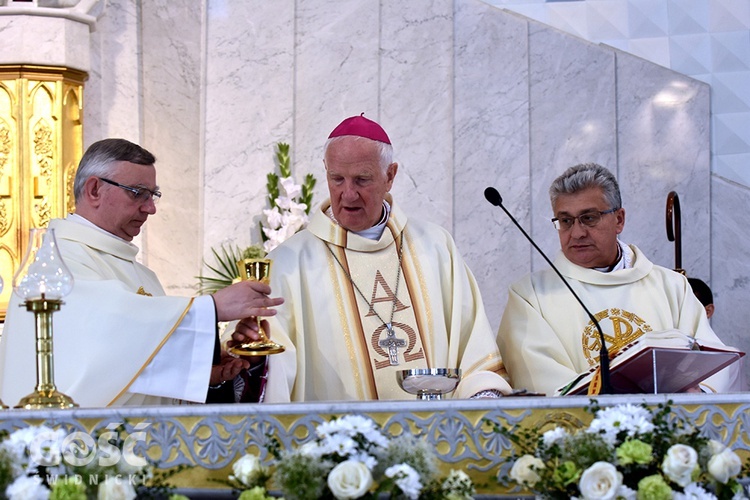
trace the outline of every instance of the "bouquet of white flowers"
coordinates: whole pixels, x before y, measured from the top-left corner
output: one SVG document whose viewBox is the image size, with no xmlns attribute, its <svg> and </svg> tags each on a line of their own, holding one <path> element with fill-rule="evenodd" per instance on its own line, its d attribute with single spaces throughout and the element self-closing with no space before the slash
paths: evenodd
<svg viewBox="0 0 750 500">
<path fill-rule="evenodd" d="M 464 472 L 452 470 L 447 478 L 439 478 L 436 455 L 425 441 L 405 434 L 396 439 L 388 438 L 370 418 L 351 414 L 322 424 L 316 430 L 316 438 L 293 450 L 281 450 L 279 443 L 273 439 L 269 448 L 276 459 L 270 475 L 287 500 L 330 498 L 342 499 L 375 498 L 380 494 L 389 494 L 397 498 L 463 500 L 472 498 L 474 487 L 469 477 Z M 234 464 L 231 480 L 236 489 L 245 490 L 240 496 L 241 500 L 264 499 L 269 472 L 254 455 L 246 455 Z"/>
<path fill-rule="evenodd" d="M 742 466 L 740 458 L 723 444 L 703 436 L 699 429 L 671 414 L 670 402 L 652 411 L 645 405 L 636 406 L 628 404 L 602 409 L 594 400 L 588 410 L 595 415 L 589 427 L 572 433 L 560 426 L 542 433 L 539 429 L 508 429 L 495 425 L 495 430 L 513 442 L 517 449 L 510 459 L 512 465 L 509 474 L 501 473 L 498 480 L 507 486 L 515 485 L 532 490 L 538 498 L 561 499 L 646 499 L 650 500 L 673 499 L 747 499 L 746 493 L 738 480 L 750 470 L 749 464 Z"/>
<path fill-rule="evenodd" d="M 290 145 L 283 143 L 277 143 L 277 160 L 279 165 L 280 175 L 272 172 L 267 175 L 267 185 L 269 208 L 264 210 L 265 222 L 261 224 L 261 230 L 264 250 L 268 252 L 306 226 L 311 206 L 313 191 L 316 181 L 312 174 L 307 174 L 302 185 L 295 184 L 291 171 L 289 151 Z"/>
<path fill-rule="evenodd" d="M 184 467 L 178 467 L 174 471 L 154 473 L 154 467 L 144 459 L 134 454 L 132 446 L 136 439 L 145 438 L 145 433 L 131 433 L 125 441 L 119 437 L 115 424 L 95 437 L 80 431 L 66 432 L 62 429 L 53 429 L 44 425 L 26 427 L 5 435 L 0 445 L 0 498 L 17 499 L 82 500 L 93 498 L 112 500 L 131 500 L 137 498 L 166 497 L 171 489 L 164 480 Z"/>
</svg>

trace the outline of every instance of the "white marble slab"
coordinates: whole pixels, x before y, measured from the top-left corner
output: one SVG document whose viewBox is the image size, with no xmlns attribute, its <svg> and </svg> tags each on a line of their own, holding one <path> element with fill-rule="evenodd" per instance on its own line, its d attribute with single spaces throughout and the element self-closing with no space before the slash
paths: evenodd
<svg viewBox="0 0 750 500">
<path fill-rule="evenodd" d="M 23 64 L 67 67 L 89 72 L 91 66 L 90 55 L 89 24 L 61 17 L 52 17 L 32 15 L 4 15 L 0 10 L 0 33 L 2 33 L 2 49 L 0 53 L 0 64 Z M 13 9 L 14 13 L 21 9 Z"/>
<path fill-rule="evenodd" d="M 529 34 L 530 136 L 531 192 L 531 233 L 539 245 L 552 260 L 559 251 L 559 241 L 557 233 L 550 221 L 553 215 L 549 200 L 548 189 L 553 180 L 573 165 L 592 162 L 600 164 L 616 172 L 617 131 L 615 127 L 616 111 L 615 57 L 611 49 L 586 42 L 535 22 L 530 22 Z M 546 268 L 547 264 L 535 254 L 533 261 L 534 270 Z"/>
<path fill-rule="evenodd" d="M 623 234 L 623 239 L 638 245 L 653 262 L 669 268 L 675 268 L 674 243 L 667 241 L 666 224 L 666 199 L 670 191 L 677 191 L 680 201 L 682 220 L 682 267 L 690 274 L 705 274 L 709 267 L 710 247 L 707 243 L 710 237 L 709 215 L 710 211 L 710 138 L 709 89 L 707 85 L 627 54 L 617 53 L 618 116 L 618 150 L 619 178 L 626 214 L 626 229 Z"/>
<path fill-rule="evenodd" d="M 203 23 L 201 3 L 148 2 L 140 6 L 141 26 L 141 70 L 144 75 L 141 96 L 143 135 L 141 143 L 157 157 L 157 181 L 164 194 L 155 214 L 151 217 L 141 243 L 149 256 L 148 264 L 156 272 L 168 294 L 187 295 L 194 293 L 195 271 L 201 264 L 201 226 L 194 223 L 201 218 L 202 181 L 201 162 L 202 143 L 201 126 L 202 69 L 201 62 L 203 58 L 201 28 Z M 175 258 L 175 249 L 179 249 L 179 258 Z"/>
<path fill-rule="evenodd" d="M 722 200 L 722 203 L 716 203 L 711 218 L 711 238 L 710 242 L 712 258 L 710 274 L 696 274 L 696 277 L 703 279 L 711 288 L 714 296 L 715 312 L 711 320 L 712 326 L 721 339 L 745 352 L 750 354 L 750 335 L 748 335 L 748 297 L 750 297 L 750 248 L 747 243 L 747 236 L 750 232 L 750 219 L 748 215 L 750 208 L 750 191 L 745 187 L 714 175 L 711 180 L 711 195 L 714 200 Z M 750 387 L 750 367 L 746 358 L 744 359 L 746 387 Z"/>
<path fill-rule="evenodd" d="M 530 174 L 529 165 L 529 111 L 527 21 L 519 16 L 498 15 L 497 9 L 478 1 L 469 1 L 460 4 L 456 12 L 455 52 L 454 225 L 454 238 L 478 281 L 490 323 L 498 326 L 507 298 L 507 289 L 511 282 L 530 270 L 530 246 L 528 242 L 502 211 L 485 200 L 484 190 L 491 185 L 499 191 L 507 207 L 523 225 L 528 227 Z"/>
<path fill-rule="evenodd" d="M 295 38 L 294 2 L 226 2 L 209 2 L 207 12 L 203 127 L 204 133 L 203 254 L 210 257 L 210 248 L 228 240 L 242 246 L 260 242 L 259 222 L 262 209 L 266 207 L 266 174 L 275 170 L 275 147 L 277 142 L 294 142 Z"/>
</svg>

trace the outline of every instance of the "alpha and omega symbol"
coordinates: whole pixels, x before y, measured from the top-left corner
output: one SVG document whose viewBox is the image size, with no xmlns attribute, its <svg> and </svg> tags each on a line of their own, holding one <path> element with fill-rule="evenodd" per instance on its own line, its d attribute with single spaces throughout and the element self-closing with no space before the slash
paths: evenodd
<svg viewBox="0 0 750 500">
<path fill-rule="evenodd" d="M 594 314 L 603 331 L 611 355 L 653 329 L 645 321 L 633 313 L 617 308 L 612 308 Z M 584 354 L 591 367 L 598 363 L 601 343 L 598 331 L 593 322 L 589 321 L 585 327 L 582 336 L 582 342 Z"/>
<path fill-rule="evenodd" d="M 399 362 L 399 352 L 403 353 L 404 362 L 408 362 L 424 358 L 424 354 L 421 346 L 417 353 L 413 352 L 417 346 L 417 334 L 411 326 L 395 321 L 379 325 L 371 335 L 371 347 L 378 356 L 374 361 L 376 369 L 380 369 L 390 366 L 397 366 Z M 386 303 L 393 308 L 394 314 L 411 307 L 401 302 L 378 270 L 374 280 L 371 299 L 369 305 L 369 310 L 365 317 L 378 316 L 374 309 L 376 303 Z M 383 306 L 379 310 L 379 319 L 384 319 Z M 386 320 L 390 317 L 390 309 L 386 313 Z"/>
</svg>

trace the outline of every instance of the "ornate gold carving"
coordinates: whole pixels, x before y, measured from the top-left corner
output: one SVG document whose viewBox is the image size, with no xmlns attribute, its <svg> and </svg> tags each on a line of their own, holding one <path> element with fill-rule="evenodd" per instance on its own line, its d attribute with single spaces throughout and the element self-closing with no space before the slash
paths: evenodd
<svg viewBox="0 0 750 500">
<path fill-rule="evenodd" d="M 6 121 L 0 118 L 0 183 L 6 184 L 6 165 L 8 164 L 11 152 L 12 140 L 10 136 L 11 132 L 9 125 Z M 8 211 L 6 201 L 11 195 L 9 188 L 6 193 L 0 189 L 0 236 L 6 234 L 10 227 L 10 221 L 8 217 Z M 10 179 L 8 175 L 7 183 L 10 184 Z"/>
<path fill-rule="evenodd" d="M 49 67 L 26 65 L 0 65 L 0 274 L 6 278 L 6 285 L 0 296 L 0 321 L 4 318 L 12 287 L 7 284 L 25 250 L 29 228 L 46 226 L 52 218 L 63 216 L 72 209 L 72 188 L 76 165 L 82 155 L 82 136 L 81 109 L 83 85 L 87 75 L 83 72 L 62 67 Z"/>
</svg>

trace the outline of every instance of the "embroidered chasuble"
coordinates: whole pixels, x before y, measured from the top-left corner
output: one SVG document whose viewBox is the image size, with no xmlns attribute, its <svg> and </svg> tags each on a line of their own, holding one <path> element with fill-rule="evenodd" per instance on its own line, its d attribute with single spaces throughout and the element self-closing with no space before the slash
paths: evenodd
<svg viewBox="0 0 750 500">
<path fill-rule="evenodd" d="M 552 269 L 547 269 L 532 274 L 511 285 L 507 304 L 498 333 L 498 343 L 514 387 L 552 395 L 560 387 L 599 362 L 600 339 L 595 325 Z M 648 332 L 660 332 L 676 329 L 706 345 L 725 346 L 710 327 L 703 307 L 694 295 L 685 277 L 671 270 L 655 265 L 634 245 L 629 245 L 635 255 L 634 267 L 606 273 L 572 264 L 561 252 L 554 263 L 600 323 L 611 356 L 623 347 Z M 700 384 L 706 391 L 724 392 L 730 390 L 738 376 L 739 363 L 735 363 Z"/>
<path fill-rule="evenodd" d="M 113 405 L 174 404 L 175 398 L 199 402 L 205 402 L 215 339 L 215 318 L 210 297 L 197 298 L 194 302 L 207 301 L 209 307 L 195 308 L 191 298 L 165 296 L 161 284 L 153 272 L 136 261 L 137 247 L 95 227 L 68 219 L 53 219 L 48 226 L 54 229 L 63 260 L 75 278 L 73 292 L 64 298 L 61 310 L 52 316 L 55 380 L 58 390 L 70 396 L 82 407 L 99 407 Z M 35 390 L 36 380 L 34 315 L 19 304 L 19 299 L 13 294 L 0 343 L 0 389 L 2 399 L 12 405 Z"/>
<path fill-rule="evenodd" d="M 329 201 L 313 214 L 308 228 L 289 239 L 268 255 L 272 259 L 271 284 L 274 293 L 285 297 L 286 302 L 270 320 L 271 336 L 287 347 L 287 352 L 270 357 L 266 401 L 384 400 L 416 398 L 400 389 L 396 377 L 397 371 L 412 368 L 462 368 L 462 380 L 452 397 L 466 398 L 484 389 L 511 390 L 502 376 L 504 370 L 474 277 L 460 256 L 450 234 L 438 226 L 407 218 L 389 198 L 391 213 L 382 236 L 376 241 L 346 231 L 325 215 Z"/>
</svg>

